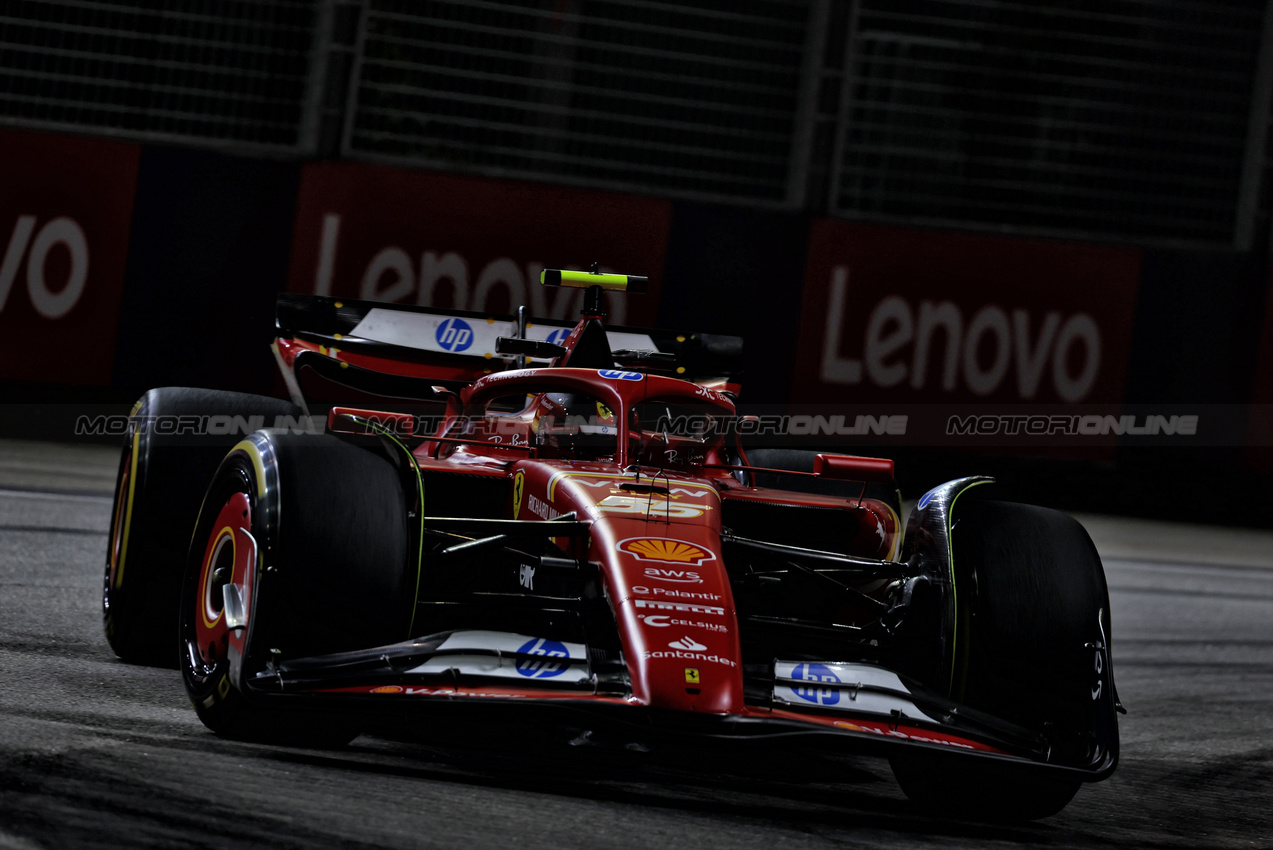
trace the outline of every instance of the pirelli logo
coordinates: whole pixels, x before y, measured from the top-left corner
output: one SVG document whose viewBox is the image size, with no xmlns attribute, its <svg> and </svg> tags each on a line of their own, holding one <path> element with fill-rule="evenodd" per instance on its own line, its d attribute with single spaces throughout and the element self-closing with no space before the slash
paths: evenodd
<svg viewBox="0 0 1273 850">
<path fill-rule="evenodd" d="M 704 605 L 643 599 L 635 599 L 634 604 L 637 609 L 649 609 L 722 616 L 726 613 L 723 607 Z"/>
</svg>

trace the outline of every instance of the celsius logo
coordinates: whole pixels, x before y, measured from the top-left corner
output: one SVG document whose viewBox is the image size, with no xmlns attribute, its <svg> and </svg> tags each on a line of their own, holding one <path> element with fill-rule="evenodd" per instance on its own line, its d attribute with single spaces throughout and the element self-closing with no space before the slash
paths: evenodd
<svg viewBox="0 0 1273 850">
<path fill-rule="evenodd" d="M 706 645 L 699 643 L 689 636 L 684 636 L 680 640 L 671 642 L 667 645 L 671 648 L 695 652 L 706 650 Z"/>
<path fill-rule="evenodd" d="M 536 638 L 527 642 L 518 649 L 519 656 L 539 656 L 535 658 L 519 657 L 516 663 L 516 671 L 523 676 L 534 678 L 551 678 L 562 674 L 569 668 L 566 662 L 553 659 L 569 659 L 569 650 L 560 642 Z"/>
<path fill-rule="evenodd" d="M 618 370 L 599 370 L 598 373 L 601 377 L 612 380 L 618 380 L 639 381 L 643 379 L 643 374 L 639 372 L 635 372 Z"/>
<path fill-rule="evenodd" d="M 721 633 L 729 631 L 725 625 L 675 618 L 669 615 L 653 615 L 637 614 L 638 618 L 647 626 L 661 628 L 673 626 L 690 627 Z"/>
<path fill-rule="evenodd" d="M 547 336 L 545 341 L 551 344 L 558 345 L 563 345 L 570 334 L 572 329 L 568 328 L 560 328 L 552 332 Z"/>
<path fill-rule="evenodd" d="M 463 352 L 471 346 L 474 340 L 474 333 L 470 325 L 462 319 L 453 317 L 445 320 L 438 326 L 435 336 L 438 345 L 444 350 L 450 352 Z"/>
<path fill-rule="evenodd" d="M 821 664 L 800 664 L 793 669 L 792 678 L 815 683 L 824 683 L 839 684 L 840 680 L 829 668 Z M 826 706 L 836 705 L 839 701 L 840 694 L 838 689 L 809 687 L 801 688 L 791 688 L 796 696 L 809 702 Z"/>
</svg>

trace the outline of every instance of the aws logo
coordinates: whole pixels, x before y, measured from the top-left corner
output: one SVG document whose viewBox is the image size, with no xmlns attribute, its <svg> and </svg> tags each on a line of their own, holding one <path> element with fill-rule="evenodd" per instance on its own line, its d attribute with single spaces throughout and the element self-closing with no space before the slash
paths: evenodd
<svg viewBox="0 0 1273 850">
<path fill-rule="evenodd" d="M 696 545 L 683 541 L 660 538 L 639 537 L 625 539 L 618 544 L 618 550 L 632 555 L 639 560 L 694 566 L 699 566 L 705 562 L 715 560 L 715 554 Z M 700 580 L 696 573 L 686 573 L 650 568 L 645 571 L 648 577 L 671 580 L 696 582 Z M 693 576 L 693 578 L 673 578 L 662 573 L 677 573 L 681 575 Z"/>
<path fill-rule="evenodd" d="M 663 569 L 650 567 L 645 570 L 646 578 L 657 581 L 681 583 L 703 583 L 700 574 L 694 571 Z"/>
</svg>

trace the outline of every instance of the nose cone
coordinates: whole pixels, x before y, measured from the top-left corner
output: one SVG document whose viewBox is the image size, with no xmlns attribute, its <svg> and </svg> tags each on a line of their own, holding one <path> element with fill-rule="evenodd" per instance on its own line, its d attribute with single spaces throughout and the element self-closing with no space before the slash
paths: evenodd
<svg viewBox="0 0 1273 850">
<path fill-rule="evenodd" d="M 679 609 L 635 607 L 646 600 L 636 599 L 624 605 L 624 619 L 633 622 L 628 632 L 630 648 L 629 666 L 635 699 L 657 708 L 715 714 L 741 713 L 743 706 L 742 678 L 737 632 L 720 621 L 728 619 L 732 625 L 733 615 L 694 612 L 694 608 L 710 608 L 724 612 L 720 606 L 697 606 L 691 603 L 671 603 L 685 606 Z"/>
<path fill-rule="evenodd" d="M 719 557 L 719 537 L 697 529 L 676 529 L 676 539 L 666 529 L 660 537 L 648 534 L 618 540 L 608 574 L 610 598 L 617 601 L 615 612 L 636 700 L 658 708 L 716 714 L 741 712 L 743 705 L 740 641 L 728 576 Z"/>
</svg>

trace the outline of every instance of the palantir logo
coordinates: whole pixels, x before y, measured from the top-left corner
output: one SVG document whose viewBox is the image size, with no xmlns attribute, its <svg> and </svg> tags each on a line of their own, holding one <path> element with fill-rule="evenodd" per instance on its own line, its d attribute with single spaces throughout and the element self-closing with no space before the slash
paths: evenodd
<svg viewBox="0 0 1273 850">
<path fill-rule="evenodd" d="M 793 669 L 792 678 L 808 682 L 840 684 L 840 680 L 829 668 L 821 664 L 800 664 Z M 838 704 L 840 697 L 839 690 L 834 688 L 798 687 L 792 687 L 793 692 L 801 699 L 817 704 L 828 706 Z"/>
<path fill-rule="evenodd" d="M 551 659 L 569 659 L 569 652 L 563 643 L 555 641 L 537 638 L 524 643 L 518 650 L 519 655 L 539 656 L 535 658 L 518 658 L 515 668 L 520 675 L 532 678 L 550 678 L 560 675 L 566 671 L 569 665 L 564 662 Z"/>
<path fill-rule="evenodd" d="M 445 320 L 438 326 L 435 336 L 438 345 L 445 351 L 458 353 L 467 350 L 472 344 L 474 340 L 474 333 L 470 325 L 462 319 L 453 317 Z"/>
</svg>

